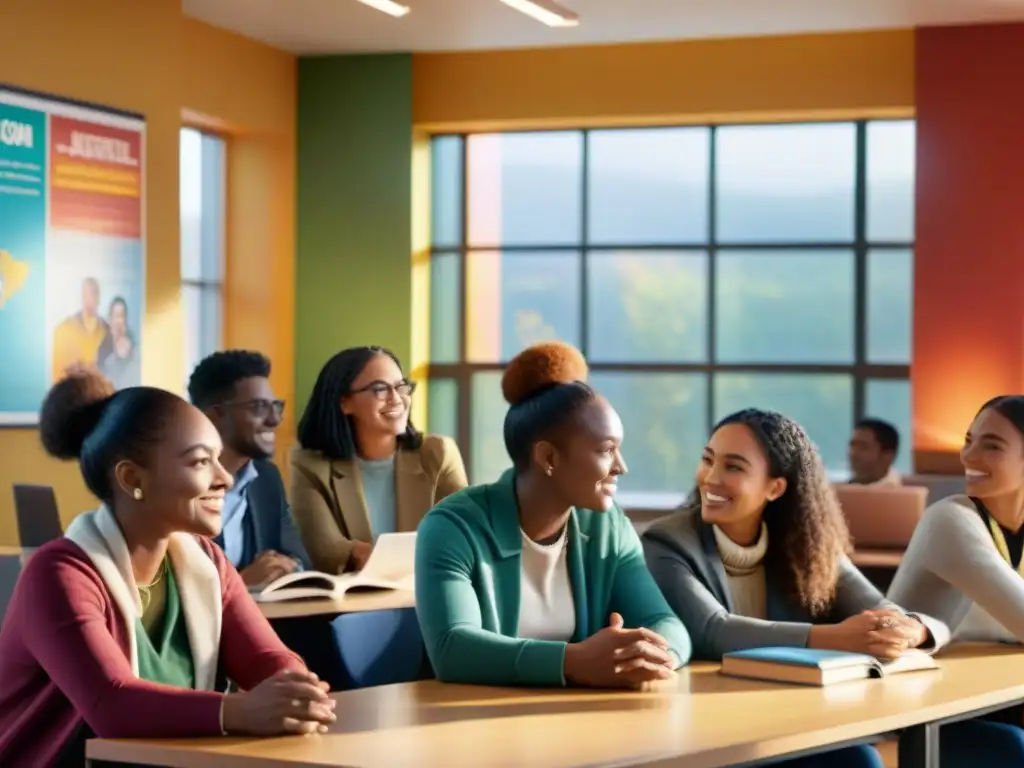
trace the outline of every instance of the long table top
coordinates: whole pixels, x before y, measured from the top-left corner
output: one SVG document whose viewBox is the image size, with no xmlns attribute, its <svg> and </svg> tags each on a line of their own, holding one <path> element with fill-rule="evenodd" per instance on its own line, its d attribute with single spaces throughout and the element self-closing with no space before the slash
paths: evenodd
<svg viewBox="0 0 1024 768">
<path fill-rule="evenodd" d="M 961 645 L 943 655 L 940 670 L 900 674 L 885 680 L 856 681 L 824 688 L 793 686 L 719 676 L 716 664 L 697 663 L 681 671 L 673 681 L 651 692 L 509 689 L 444 684 L 433 681 L 378 687 L 336 694 L 338 722 L 328 734 L 305 737 L 143 741 L 97 740 L 89 742 L 88 758 L 157 766 L 247 768 L 332 766 L 350 768 L 392 768 L 407 766 L 556 768 L 635 765 L 713 768 L 810 750 L 1024 700 L 1024 648 Z"/>
</svg>

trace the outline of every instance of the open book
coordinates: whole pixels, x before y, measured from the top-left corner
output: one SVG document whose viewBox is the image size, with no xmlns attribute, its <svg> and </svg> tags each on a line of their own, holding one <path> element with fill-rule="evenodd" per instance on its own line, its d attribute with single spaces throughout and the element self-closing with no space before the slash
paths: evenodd
<svg viewBox="0 0 1024 768">
<path fill-rule="evenodd" d="M 819 686 L 872 677 L 881 677 L 904 672 L 939 669 L 931 655 L 917 650 L 907 651 L 894 661 L 883 661 L 868 655 L 827 650 L 778 647 L 765 647 L 724 654 L 721 670 L 722 675 Z"/>
<path fill-rule="evenodd" d="M 283 576 L 267 585 L 253 589 L 252 594 L 257 602 L 276 602 L 308 599 L 339 598 L 352 591 L 395 590 L 411 590 L 413 585 L 416 532 L 380 534 L 365 566 L 361 571 L 337 576 L 315 571 L 297 572 Z"/>
</svg>

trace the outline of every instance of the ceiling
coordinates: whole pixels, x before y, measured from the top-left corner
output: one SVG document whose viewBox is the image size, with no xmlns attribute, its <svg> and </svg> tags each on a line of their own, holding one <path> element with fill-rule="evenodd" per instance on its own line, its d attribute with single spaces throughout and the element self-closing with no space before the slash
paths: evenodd
<svg viewBox="0 0 1024 768">
<path fill-rule="evenodd" d="M 182 0 L 187 15 L 298 54 L 401 51 L 439 51 L 556 46 L 886 28 L 1017 20 L 1024 20 L 1024 0 L 559 0 L 581 16 L 578 28 L 553 30 L 494 0 L 403 0 L 413 11 L 398 20 L 353 0 Z"/>
</svg>

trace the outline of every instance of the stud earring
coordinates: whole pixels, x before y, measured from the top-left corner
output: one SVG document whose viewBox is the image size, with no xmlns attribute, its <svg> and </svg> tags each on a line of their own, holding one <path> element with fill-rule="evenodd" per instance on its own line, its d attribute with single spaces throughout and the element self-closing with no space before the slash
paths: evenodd
<svg viewBox="0 0 1024 768">
<path fill-rule="evenodd" d="M 553 473 L 553 467 L 549 466 L 546 469 L 546 475 L 550 477 Z"/>
<path fill-rule="evenodd" d="M 141 501 L 143 498 L 143 491 L 139 488 L 135 488 L 133 491 L 133 498 L 137 501 Z"/>
</svg>

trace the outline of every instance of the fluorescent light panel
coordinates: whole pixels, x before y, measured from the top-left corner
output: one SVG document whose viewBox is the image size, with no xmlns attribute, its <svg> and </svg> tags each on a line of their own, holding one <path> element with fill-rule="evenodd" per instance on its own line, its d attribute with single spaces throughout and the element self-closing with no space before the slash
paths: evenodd
<svg viewBox="0 0 1024 768">
<path fill-rule="evenodd" d="M 410 12 L 410 8 L 392 0 L 358 0 L 364 4 L 394 17 L 401 17 L 406 15 Z"/>
<path fill-rule="evenodd" d="M 500 0 L 507 5 L 551 27 L 574 27 L 579 25 L 578 15 L 549 0 Z"/>
</svg>

